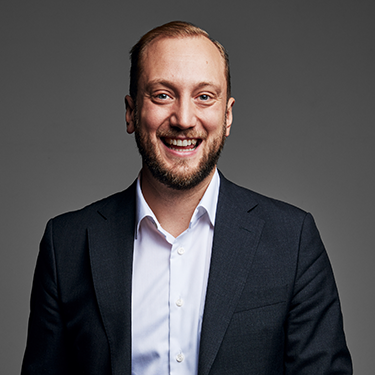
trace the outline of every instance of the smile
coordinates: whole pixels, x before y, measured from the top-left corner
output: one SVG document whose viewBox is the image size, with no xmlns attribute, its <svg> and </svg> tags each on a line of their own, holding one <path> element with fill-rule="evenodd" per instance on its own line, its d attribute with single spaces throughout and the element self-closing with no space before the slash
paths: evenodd
<svg viewBox="0 0 375 375">
<path fill-rule="evenodd" d="M 193 151 L 197 148 L 201 141 L 200 139 L 194 139 L 196 138 L 189 139 L 169 138 L 164 138 L 163 141 L 166 146 L 172 150 L 181 152 L 186 152 Z"/>
</svg>

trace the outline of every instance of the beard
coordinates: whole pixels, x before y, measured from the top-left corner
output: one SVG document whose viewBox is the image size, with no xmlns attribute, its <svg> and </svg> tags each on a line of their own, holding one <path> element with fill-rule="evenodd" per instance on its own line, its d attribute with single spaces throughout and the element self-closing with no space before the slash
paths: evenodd
<svg viewBox="0 0 375 375">
<path fill-rule="evenodd" d="M 144 131 L 140 129 L 137 112 L 135 114 L 135 137 L 138 149 L 144 165 L 149 169 L 154 178 L 168 187 L 177 190 L 188 190 L 193 188 L 202 182 L 214 169 L 218 161 L 226 139 L 226 122 L 224 119 L 221 134 L 210 142 L 207 146 L 208 148 L 202 157 L 197 167 L 193 169 L 189 166 L 189 161 L 184 158 L 176 161 L 174 167 L 168 167 L 158 152 L 155 144 L 153 144 L 148 134 Z M 197 134 L 190 131 L 180 131 L 176 129 L 172 129 L 168 131 L 157 131 L 157 138 L 160 139 L 167 137 L 173 138 L 181 136 L 204 139 L 208 138 L 206 134 Z"/>
</svg>

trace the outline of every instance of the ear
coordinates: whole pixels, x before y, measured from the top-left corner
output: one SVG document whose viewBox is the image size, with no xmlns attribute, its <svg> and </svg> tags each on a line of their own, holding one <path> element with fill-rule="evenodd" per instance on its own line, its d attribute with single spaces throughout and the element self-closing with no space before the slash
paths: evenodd
<svg viewBox="0 0 375 375">
<path fill-rule="evenodd" d="M 135 131 L 134 121 L 135 123 L 135 104 L 131 96 L 127 95 L 125 97 L 125 104 L 126 112 L 125 117 L 126 121 L 127 131 L 130 135 L 131 134 Z"/>
<path fill-rule="evenodd" d="M 226 134 L 227 138 L 229 136 L 232 123 L 233 119 L 232 108 L 235 102 L 235 100 L 232 96 L 228 101 L 226 111 Z"/>
</svg>

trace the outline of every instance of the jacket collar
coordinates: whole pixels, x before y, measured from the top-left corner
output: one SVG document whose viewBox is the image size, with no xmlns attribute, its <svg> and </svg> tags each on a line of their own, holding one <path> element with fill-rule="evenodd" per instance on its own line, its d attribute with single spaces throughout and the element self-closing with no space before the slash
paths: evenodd
<svg viewBox="0 0 375 375">
<path fill-rule="evenodd" d="M 211 262 L 202 327 L 198 371 L 198 375 L 208 375 L 216 356 L 246 281 L 258 244 L 264 223 L 262 219 L 257 218 L 252 211 L 257 205 L 256 201 L 243 189 L 231 183 L 221 174 L 221 182 L 213 244 Z"/>
<path fill-rule="evenodd" d="M 134 230 L 135 204 L 135 182 L 127 190 L 117 195 L 98 211 L 97 221 L 88 228 L 89 250 L 93 281 L 99 309 L 108 339 L 112 370 L 112 374 L 120 374 L 131 373 L 131 290 Z"/>
</svg>

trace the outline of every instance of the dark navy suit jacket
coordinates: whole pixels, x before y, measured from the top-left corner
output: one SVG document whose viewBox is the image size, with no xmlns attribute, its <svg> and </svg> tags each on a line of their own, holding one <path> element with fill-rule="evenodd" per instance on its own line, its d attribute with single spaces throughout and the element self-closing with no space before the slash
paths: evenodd
<svg viewBox="0 0 375 375">
<path fill-rule="evenodd" d="M 295 375 L 352 374 L 351 360 L 345 341 L 341 311 L 336 287 L 330 263 L 311 215 L 290 205 L 271 199 L 234 185 L 221 175 L 221 180 L 210 270 L 201 335 L 199 362 L 199 375 L 265 375 L 278 374 Z M 64 214 L 49 221 L 40 248 L 33 284 L 27 346 L 21 374 L 73 374 L 122 375 L 131 374 L 131 291 L 135 205 L 135 183 L 130 188 L 77 211 Z"/>
</svg>

